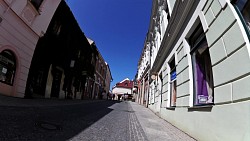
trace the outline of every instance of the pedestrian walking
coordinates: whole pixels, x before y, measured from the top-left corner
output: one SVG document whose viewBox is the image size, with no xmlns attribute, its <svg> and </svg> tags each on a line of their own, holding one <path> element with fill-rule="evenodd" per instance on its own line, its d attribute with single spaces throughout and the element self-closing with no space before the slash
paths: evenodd
<svg viewBox="0 0 250 141">
<path fill-rule="evenodd" d="M 101 99 L 103 99 L 106 94 L 106 92 L 104 90 L 101 95 Z"/>
<path fill-rule="evenodd" d="M 110 95 L 108 91 L 107 94 L 107 99 L 108 101 L 110 96 L 108 95 Z"/>
</svg>

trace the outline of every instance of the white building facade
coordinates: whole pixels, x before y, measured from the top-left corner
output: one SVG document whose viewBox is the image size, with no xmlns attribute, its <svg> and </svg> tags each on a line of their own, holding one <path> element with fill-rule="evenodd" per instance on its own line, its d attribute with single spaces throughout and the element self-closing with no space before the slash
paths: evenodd
<svg viewBox="0 0 250 141">
<path fill-rule="evenodd" d="M 249 0 L 237 0 L 233 1 L 225 0 L 206 0 L 202 1 L 188 0 L 155 0 L 153 3 L 149 33 L 147 36 L 151 36 L 147 42 L 150 46 L 150 59 L 148 95 L 148 107 L 160 116 L 198 140 L 206 141 L 223 140 L 231 141 L 240 140 L 245 141 L 250 140 L 250 110 L 249 112 L 250 102 L 249 88 L 250 80 L 250 50 L 249 38 L 250 4 Z M 138 65 L 138 80 L 142 80 L 143 77 L 140 69 L 146 66 Z M 138 64 L 143 64 L 141 59 Z"/>
<path fill-rule="evenodd" d="M 40 37 L 44 35 L 53 16 L 61 0 L 5 0 L 1 0 L 0 3 L 0 61 L 0 93 L 6 95 L 18 97 L 24 97 L 27 79 L 32 58 L 36 45 Z"/>
<path fill-rule="evenodd" d="M 117 85 L 113 86 L 112 90 L 112 94 L 116 95 L 115 96 L 116 101 L 117 100 L 121 100 L 125 95 L 125 98 L 130 98 L 132 99 L 133 94 L 133 90 L 134 84 L 133 80 L 130 80 L 127 78 L 123 80 L 115 84 Z"/>
</svg>

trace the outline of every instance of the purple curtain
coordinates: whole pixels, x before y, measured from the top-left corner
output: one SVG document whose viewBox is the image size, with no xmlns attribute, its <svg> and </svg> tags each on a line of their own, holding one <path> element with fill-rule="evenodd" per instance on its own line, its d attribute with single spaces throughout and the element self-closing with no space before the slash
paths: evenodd
<svg viewBox="0 0 250 141">
<path fill-rule="evenodd" d="M 204 68 L 200 63 L 197 57 L 196 66 L 196 104 L 205 104 L 207 102 L 209 94 L 208 92 L 207 83 L 206 76 L 206 72 Z"/>
</svg>

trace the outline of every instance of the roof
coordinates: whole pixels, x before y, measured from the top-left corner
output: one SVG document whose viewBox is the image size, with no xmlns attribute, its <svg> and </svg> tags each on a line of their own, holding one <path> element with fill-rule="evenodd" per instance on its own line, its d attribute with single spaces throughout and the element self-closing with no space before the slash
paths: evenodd
<svg viewBox="0 0 250 141">
<path fill-rule="evenodd" d="M 130 80 L 127 78 L 123 80 L 122 81 L 117 83 L 114 87 L 127 88 L 131 88 L 132 90 L 133 86 L 133 80 Z"/>
</svg>

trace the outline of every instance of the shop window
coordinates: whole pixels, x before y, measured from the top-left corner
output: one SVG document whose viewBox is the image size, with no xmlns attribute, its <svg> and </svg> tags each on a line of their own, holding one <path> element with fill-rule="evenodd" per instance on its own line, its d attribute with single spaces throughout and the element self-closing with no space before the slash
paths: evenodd
<svg viewBox="0 0 250 141">
<path fill-rule="evenodd" d="M 232 3 L 234 4 L 235 8 L 239 15 L 241 19 L 242 20 L 246 30 L 247 30 L 248 36 L 250 36 L 250 32 L 249 34 L 250 30 L 250 1 L 248 0 L 233 0 Z"/>
<path fill-rule="evenodd" d="M 171 107 L 175 107 L 176 105 L 176 94 L 177 96 L 176 90 L 177 86 L 176 81 L 176 69 L 175 58 L 173 58 L 172 61 L 171 60 L 169 64 L 170 68 L 170 105 Z"/>
<path fill-rule="evenodd" d="M 13 85 L 14 78 L 16 69 L 16 65 L 15 58 L 12 52 L 8 51 L 9 50 L 5 50 L 0 53 L 0 82 L 10 85 Z"/>
<path fill-rule="evenodd" d="M 30 1 L 34 7 L 38 10 L 43 1 L 44 0 L 30 0 Z"/>
<path fill-rule="evenodd" d="M 194 90 L 194 105 L 200 105 L 213 104 L 214 99 L 213 98 L 213 81 L 212 68 L 209 50 L 205 36 L 201 24 L 199 24 L 199 25 L 191 36 L 190 38 L 191 52 L 192 65 L 193 69 Z"/>
</svg>

